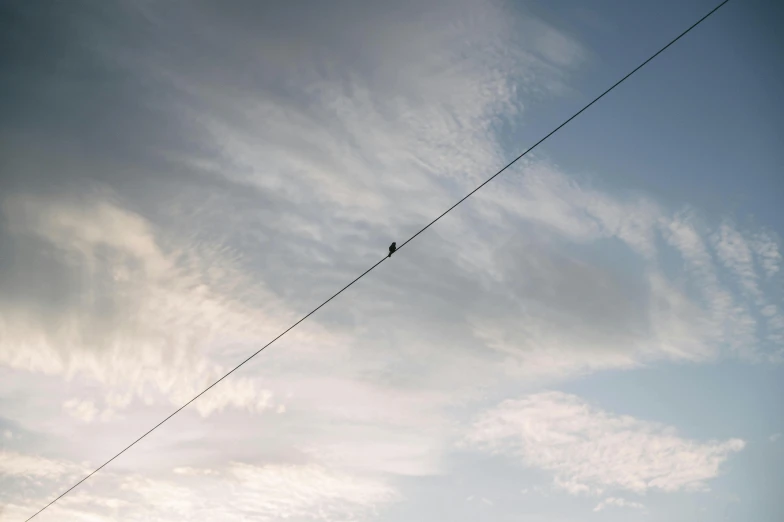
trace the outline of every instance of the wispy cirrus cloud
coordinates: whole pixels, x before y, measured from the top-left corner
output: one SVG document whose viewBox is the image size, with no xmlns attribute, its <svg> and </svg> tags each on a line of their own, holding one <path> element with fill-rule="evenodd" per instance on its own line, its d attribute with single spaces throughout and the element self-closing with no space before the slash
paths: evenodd
<svg viewBox="0 0 784 522">
<path fill-rule="evenodd" d="M 78 399 L 71 399 L 63 403 L 63 408 L 73 417 L 85 422 L 91 422 L 96 416 L 98 412 L 93 402 L 88 400 L 82 401 Z"/>
<path fill-rule="evenodd" d="M 148 222 L 138 215 L 102 200 L 83 206 L 20 196 L 5 200 L 2 209 L 11 229 L 45 242 L 50 253 L 64 262 L 59 269 L 65 283 L 80 281 L 80 288 L 74 292 L 56 287 L 43 290 L 48 281 L 30 282 L 64 303 L 60 308 L 23 300 L 5 303 L 0 328 L 3 332 L 0 359 L 13 368 L 63 375 L 83 375 L 115 387 L 118 392 L 147 397 L 156 392 L 169 397 L 172 402 L 182 403 L 196 393 L 199 386 L 221 375 L 220 360 L 209 360 L 209 343 L 222 328 L 228 328 L 236 338 L 258 335 L 260 330 L 272 332 L 276 325 L 253 319 L 241 300 L 215 291 L 215 286 L 238 283 L 230 280 L 230 261 L 211 266 L 213 281 L 200 277 L 201 263 L 217 260 L 215 254 L 195 258 L 192 252 L 165 251 Z M 197 408 L 205 415 L 228 406 L 262 410 L 269 406 L 270 392 L 257 389 L 259 384 L 240 378 L 207 399 Z M 87 422 L 98 413 L 92 401 L 66 403 L 66 409 Z M 107 407 L 127 407 L 129 400 L 114 401 L 115 392 L 107 397 Z M 28 269 L 20 266 L 18 275 L 26 279 L 32 275 Z"/>
<path fill-rule="evenodd" d="M 31 132 L 6 132 L 0 148 L 3 172 L 11 172 L 2 203 L 0 233 L 15 255 L 0 258 L 0 362 L 10 376 L 0 386 L 22 398 L 8 415 L 68 453 L 98 455 L 98 449 L 65 447 L 61 433 L 100 428 L 112 445 L 100 457 L 120 448 L 131 425 L 153 425 L 379 259 L 390 241 L 409 236 L 513 156 L 506 142 L 516 127 L 527 124 L 528 106 L 564 93 L 588 52 L 567 33 L 507 4 L 463 1 L 439 5 L 341 3 L 330 8 L 269 7 L 240 2 L 230 7 L 126 2 L 99 11 L 53 8 L 51 37 L 80 72 L 32 60 L 26 68 L 38 85 L 79 84 L 68 104 L 56 104 L 58 121 L 69 122 L 67 133 L 45 122 Z M 776 279 L 780 258 L 778 240 L 764 231 L 733 228 L 751 250 L 751 266 L 714 247 L 719 226 L 642 196 L 619 196 L 534 156 L 489 185 L 386 263 L 193 405 L 206 420 L 180 416 L 176 430 L 156 432 L 153 450 L 122 466 L 133 478 L 92 505 L 124 510 L 122 519 L 238 516 L 238 507 L 270 517 L 276 509 L 301 518 L 366 519 L 400 498 L 396 480 L 445 474 L 451 440 L 463 424 L 453 411 L 495 392 L 607 369 L 629 369 L 658 362 L 698 363 L 736 356 L 763 361 L 776 345 L 764 345 L 764 320 L 777 325 L 782 312 L 744 298 L 745 281 L 755 281 L 767 302 L 776 302 Z M 705 481 L 735 446 L 692 443 L 639 421 L 623 429 L 615 416 L 591 414 L 611 435 L 636 439 L 647 452 L 659 442 L 685 448 L 703 474 L 691 478 L 665 453 L 661 484 L 646 462 L 629 459 L 630 474 L 612 486 L 607 469 L 595 476 L 557 469 L 552 461 L 542 462 L 567 488 L 684 489 Z M 62 518 L 94 518 L 86 496 Z M 290 489 L 277 500 L 252 489 L 255 483 Z M 543 420 L 545 437 L 569 431 L 558 423 Z M 227 478 L 246 493 L 221 490 L 215 477 Z M 232 499 L 230 508 L 209 500 L 213 491 Z M 567 399 L 555 398 L 552 406 L 572 413 Z M 51 407 L 51 419 L 25 401 Z M 170 491 L 170 504 L 154 495 Z"/>
<path fill-rule="evenodd" d="M 52 480 L 64 478 L 70 478 L 85 472 L 85 466 L 80 465 L 68 461 L 53 459 L 10 451 L 0 450 L 0 475 L 23 478 L 43 478 Z"/>
<path fill-rule="evenodd" d="M 673 428 L 603 411 L 572 395 L 559 392 L 546 392 L 531 395 L 519 400 L 508 400 L 482 414 L 474 424 L 466 440 L 477 448 L 519 459 L 522 464 L 552 473 L 555 485 L 571 493 L 599 495 L 611 491 L 627 491 L 642 493 L 652 490 L 669 491 L 705 489 L 709 480 L 720 474 L 720 466 L 734 453 L 744 449 L 744 441 L 737 439 L 720 442 L 699 442 L 679 437 Z"/>
<path fill-rule="evenodd" d="M 76 491 L 53 506 L 45 516 L 81 521 L 103 520 L 117 518 L 133 521 L 147 520 L 151 516 L 158 519 L 184 519 L 202 521 L 221 519 L 239 513 L 252 513 L 254 519 L 266 521 L 285 519 L 322 521 L 355 520 L 371 515 L 379 508 L 399 500 L 399 496 L 391 486 L 377 479 L 337 472 L 315 465 L 255 465 L 233 461 L 218 469 L 196 468 L 179 468 L 155 478 L 138 475 L 123 476 L 110 472 L 104 473 L 100 484 Z M 0 457 L 0 474 L 20 474 L 56 479 L 75 466 L 22 455 L 10 455 L 3 453 Z M 2 521 L 30 515 L 30 507 L 8 503 Z"/>
<path fill-rule="evenodd" d="M 593 512 L 598 512 L 608 508 L 609 507 L 617 507 L 635 509 L 645 509 L 644 505 L 640 503 L 626 500 L 626 499 L 618 497 L 608 497 L 600 502 L 594 509 Z"/>
</svg>

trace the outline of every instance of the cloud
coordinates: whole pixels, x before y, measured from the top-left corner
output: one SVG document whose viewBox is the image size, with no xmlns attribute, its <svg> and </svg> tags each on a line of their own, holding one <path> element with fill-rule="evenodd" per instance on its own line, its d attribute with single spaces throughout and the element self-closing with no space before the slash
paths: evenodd
<svg viewBox="0 0 784 522">
<path fill-rule="evenodd" d="M 219 470 L 192 468 L 174 469 L 177 482 L 172 477 L 122 476 L 107 470 L 103 475 L 100 485 L 89 490 L 75 491 L 50 508 L 49 516 L 74 520 L 103 520 L 111 518 L 133 521 L 148 520 L 151 516 L 158 520 L 191 520 L 195 522 L 224 519 L 242 513 L 261 521 L 284 519 L 330 521 L 362 519 L 373 514 L 377 508 L 399 501 L 400 497 L 390 485 L 376 479 L 345 474 L 314 465 L 255 465 L 233 461 Z M 12 512 L 28 516 L 35 503 L 44 501 L 28 499 L 34 503 L 27 507 L 11 504 Z M 58 475 L 62 469 L 34 467 L 39 476 L 46 474 Z M 29 465 L 31 461 L 22 459 L 15 466 Z M 10 467 L 3 464 L 3 471 Z"/>
<path fill-rule="evenodd" d="M 328 519 L 346 513 L 365 511 L 378 504 L 385 504 L 397 498 L 395 492 L 383 483 L 358 479 L 328 471 L 320 467 L 312 466 L 301 467 L 293 466 L 280 467 L 276 466 L 261 467 L 244 464 L 233 464 L 228 472 L 246 488 L 238 500 L 240 507 L 252 508 L 271 519 L 279 517 L 290 518 L 315 518 Z"/>
<path fill-rule="evenodd" d="M 713 238 L 713 243 L 724 266 L 733 271 L 738 278 L 745 292 L 755 298 L 759 299 L 761 294 L 758 284 L 758 279 L 752 255 L 752 248 L 742 235 L 731 224 L 724 222 Z"/>
<path fill-rule="evenodd" d="M 626 500 L 622 498 L 612 497 L 608 497 L 600 502 L 592 511 L 597 512 L 604 510 L 608 507 L 623 507 L 633 509 L 645 509 L 644 505 L 639 503 Z"/>
<path fill-rule="evenodd" d="M 105 440 L 119 447 L 133 426 L 154 424 L 268 341 L 380 258 L 390 241 L 408 237 L 513 156 L 504 141 L 528 118 L 528 106 L 568 90 L 568 77 L 582 66 L 587 51 L 569 35 L 506 3 L 465 1 L 439 4 L 340 3 L 329 8 L 280 5 L 273 10 L 243 1 L 232 7 L 125 2 L 97 11 L 56 7 L 44 14 L 20 14 L 20 34 L 44 34 L 58 44 L 57 63 L 43 52 L 26 62 L 25 132 L 5 128 L 0 148 L 4 177 L 0 239 L 14 255 L 0 257 L 0 362 L 11 376 L 2 383 L 23 399 L 13 419 L 69 454 L 63 432 L 92 429 L 81 420 L 107 419 Z M 121 520 L 139 519 L 161 500 L 170 519 L 238 517 L 209 496 L 233 498 L 233 505 L 339 519 L 365 519 L 395 496 L 394 480 L 443 474 L 457 410 L 505 387 L 524 387 L 606 369 L 631 369 L 657 361 L 698 362 L 767 352 L 756 306 L 733 290 L 741 279 L 725 267 L 711 241 L 717 228 L 644 197 L 601 191 L 540 157 L 531 157 L 500 177 L 383 265 L 191 406 L 203 416 L 222 413 L 219 423 L 201 423 L 182 415 L 177 430 L 155 432 L 156 454 L 135 454 L 159 475 L 125 482 L 127 498 L 111 490 L 99 498 L 124 500 Z M 777 287 L 758 282 L 775 277 L 780 258 L 776 237 L 737 229 L 752 252 L 759 290 L 773 303 Z M 551 469 L 564 489 L 597 491 L 599 479 Z M 635 463 L 637 473 L 617 487 L 664 488 Z M 40 86 L 79 85 L 64 104 Z M 256 482 L 291 489 L 276 501 L 253 489 Z M 704 481 L 667 468 L 668 480 L 682 487 Z M 86 501 L 60 518 L 77 521 L 91 517 Z M 40 404 L 62 414 L 50 420 L 25 402 Z M 701 455 L 713 446 L 697 444 L 688 455 Z M 764 318 L 781 318 L 778 309 L 764 307 Z M 217 484 L 228 476 L 235 492 Z"/>
<path fill-rule="evenodd" d="M 3 267 L 4 282 L 26 281 L 0 303 L 0 362 L 14 370 L 22 383 L 25 374 L 45 374 L 86 388 L 65 411 L 93 421 L 104 412 L 121 412 L 129 418 L 158 403 L 180 405 L 291 324 L 378 254 L 375 239 L 416 227 L 505 158 L 495 136 L 495 126 L 521 110 L 521 95 L 550 96 L 562 89 L 569 70 L 580 65 L 580 44 L 548 25 L 491 1 L 426 7 L 350 9 L 353 22 L 347 25 L 339 8 L 297 22 L 297 34 L 282 34 L 264 11 L 248 6 L 242 16 L 202 5 L 185 18 L 159 5 L 145 9 L 123 4 L 105 15 L 150 29 L 149 37 L 132 45 L 84 45 L 75 59 L 111 65 L 112 88 L 143 78 L 151 89 L 117 89 L 111 122 L 91 108 L 96 97 L 75 95 L 59 116 L 73 122 L 72 134 L 97 132 L 106 142 L 85 156 L 49 133 L 33 136 L 49 144 L 50 155 L 40 155 L 32 135 L 16 135 L 4 158 L 12 172 L 27 172 L 2 201 L 2 230 L 11 240 L 19 262 Z M 366 297 L 356 306 L 327 308 L 285 337 L 271 363 L 267 354 L 254 377 L 235 374 L 192 405 L 202 416 L 231 409 L 251 413 L 284 410 L 291 423 L 307 424 L 298 416 L 317 415 L 306 449 L 318 461 L 333 465 L 347 458 L 368 470 L 407 475 L 425 475 L 439 472 L 445 427 L 436 410 L 444 404 L 442 393 L 390 392 L 389 380 L 412 379 L 407 388 L 419 388 L 433 371 L 393 372 L 377 363 L 385 357 L 406 367 L 409 352 L 422 344 L 428 321 L 413 329 L 400 324 L 400 340 L 377 351 L 379 310 L 400 305 L 405 289 L 387 293 L 388 280 L 374 285 L 394 299 Z M 103 29 L 86 22 L 85 31 L 68 36 L 77 42 L 102 37 Z M 328 373 L 329 389 L 291 385 Z M 187 17 L 187 48 L 164 27 L 178 27 Z M 233 74 L 226 56 L 247 58 L 244 75 Z M 271 50 L 298 53 L 309 42 L 312 49 L 293 62 Z M 192 60 L 220 56 L 211 67 L 192 67 Z M 302 393 L 283 404 L 282 394 L 293 386 Z M 350 407 L 331 406 L 329 395 Z M 62 53 L 72 56 L 75 48 L 66 44 Z M 211 26 L 218 41 L 201 31 Z M 334 17 L 335 25 L 325 24 L 321 16 Z M 52 70 L 35 62 L 30 70 Z M 369 435 L 377 442 L 362 446 Z"/>
<path fill-rule="evenodd" d="M 315 18 L 296 20 L 300 31 L 286 36 L 264 11 L 246 5 L 243 14 L 201 5 L 186 15 L 162 4 L 140 8 L 124 2 L 103 14 L 121 25 L 149 29 L 148 37 L 129 46 L 114 40 L 94 46 L 108 35 L 83 12 L 52 12 L 52 38 L 62 38 L 61 54 L 85 66 L 81 78 L 107 71 L 103 92 L 113 92 L 112 118 L 94 105 L 99 93 L 75 94 L 56 116 L 71 123 L 68 135 L 96 144 L 88 155 L 43 122 L 31 135 L 12 132 L 0 155 L 14 178 L 1 202 L 0 232 L 15 255 L 0 261 L 0 359 L 29 402 L 54 396 L 65 413 L 93 423 L 107 411 L 123 413 L 109 425 L 114 441 L 132 420 L 151 418 L 157 404 L 179 406 L 306 313 L 377 255 L 376 239 L 412 229 L 505 158 L 493 136 L 495 125 L 518 110 L 523 91 L 546 97 L 563 88 L 567 70 L 553 63 L 579 64 L 579 44 L 544 23 L 521 18 L 494 2 L 430 6 L 352 8 L 314 9 Z M 401 285 L 390 300 L 367 295 L 360 304 L 327 308 L 291 333 L 248 374 L 235 374 L 192 405 L 202 416 L 225 411 L 225 424 L 208 432 L 213 438 L 224 425 L 233 440 L 222 451 L 246 455 L 279 448 L 280 461 L 308 462 L 304 467 L 251 470 L 263 481 L 284 475 L 318 485 L 317 490 L 290 489 L 323 501 L 325 513 L 369 510 L 369 499 L 386 499 L 392 488 L 376 478 L 357 480 L 353 474 L 432 475 L 442 471 L 447 424 L 440 412 L 446 393 L 420 391 L 431 370 L 395 371 L 378 360 L 406 367 L 409 353 L 425 341 L 380 345 L 375 310 L 398 306 L 406 291 Z M 267 436 L 269 425 L 250 422 L 242 414 L 282 410 L 276 439 Z M 160 483 L 160 491 L 171 491 L 173 511 L 200 499 Z M 187 445 L 188 430 L 166 437 L 167 458 Z M 54 433 L 37 415 L 21 412 L 19 422 Z M 53 67 L 32 59 L 28 69 L 44 80 Z M 246 75 L 232 73 L 228 55 L 245 62 Z M 67 22 L 79 16 L 84 29 L 70 35 Z M 305 508 L 293 501 L 275 508 L 297 513 Z M 427 322 L 399 332 L 415 339 Z M 190 29 L 178 36 L 170 32 L 185 20 Z M 310 46 L 298 59 L 278 56 Z M 190 66 L 211 56 L 216 67 Z M 70 81 L 63 70 L 49 84 Z M 41 375 L 56 393 L 42 393 Z M 521 46 L 529 36 L 538 40 L 531 50 Z M 140 79 L 151 88 L 125 89 Z M 134 485 L 151 495 L 157 486 Z"/>
<path fill-rule="evenodd" d="M 521 176 L 508 176 L 477 195 L 481 215 L 502 227 L 511 225 L 513 217 L 523 219 L 518 225 L 537 239 L 511 251 L 505 267 L 494 259 L 493 270 L 505 284 L 492 289 L 499 295 L 514 293 L 505 306 L 516 313 L 472 320 L 478 335 L 507 354 L 517 353 L 515 365 L 533 373 L 539 368 L 566 375 L 604 368 L 628 368 L 656 359 L 698 361 L 730 356 L 759 361 L 774 357 L 784 346 L 779 332 L 783 317 L 765 304 L 780 297 L 774 285 L 758 286 L 760 274 L 748 248 L 755 233 L 742 232 L 723 222 L 716 230 L 691 209 L 671 210 L 642 196 L 617 197 L 591 187 L 588 180 L 569 177 L 547 162 L 530 160 L 519 169 Z M 556 354 L 547 364 L 536 362 L 536 344 L 547 348 L 547 353 Z M 593 357 L 579 360 L 588 344 Z M 770 252 L 778 252 L 778 245 L 769 243 Z M 569 263 L 557 258 L 562 249 Z M 607 255 L 598 254 L 598 248 L 606 248 Z M 580 322 L 591 317 L 583 329 Z M 496 332 L 506 332 L 502 341 Z M 629 266 L 641 267 L 632 273 Z M 590 256 L 592 263 L 581 260 Z"/>
<path fill-rule="evenodd" d="M 769 440 L 770 442 L 774 442 L 778 441 L 781 437 L 781 433 L 778 432 L 771 435 L 770 434 Z"/>
<path fill-rule="evenodd" d="M 0 475 L 22 478 L 34 478 L 57 479 L 64 477 L 85 473 L 84 468 L 75 464 L 65 461 L 51 459 L 2 450 L 0 450 Z"/>
<path fill-rule="evenodd" d="M 110 125 L 122 135 L 106 133 L 124 153 L 106 157 L 99 151 L 86 160 L 57 147 L 56 160 L 14 152 L 8 161 L 19 171 L 37 172 L 43 186 L 56 177 L 70 189 L 48 194 L 32 183 L 3 200 L 3 215 L 20 257 L 52 260 L 47 266 L 15 265 L 6 278 L 34 282 L 2 306 L 0 360 L 16 369 L 68 376 L 86 374 L 125 397 L 180 405 L 260 344 L 275 336 L 377 257 L 381 238 L 413 232 L 507 159 L 498 128 L 523 116 L 527 101 L 560 93 L 569 74 L 581 65 L 585 52 L 573 38 L 530 15 L 491 2 L 353 11 L 354 24 L 338 23 L 341 11 L 306 16 L 293 34 L 283 34 L 262 12 L 246 5 L 242 16 L 202 6 L 187 17 L 189 47 L 180 46 L 177 32 L 155 30 L 182 19 L 176 8 L 122 6 L 113 16 L 151 25 L 150 37 L 132 47 L 110 44 L 91 51 L 98 63 L 110 63 L 123 82 L 142 77 L 155 88 L 117 93 L 124 126 Z M 362 282 L 385 297 L 364 299 L 350 312 L 329 308 L 286 336 L 299 364 L 317 366 L 315 352 L 359 356 L 358 326 L 386 328 L 372 316 L 395 307 L 412 298 L 420 303 L 399 316 L 398 342 L 416 347 L 449 317 L 462 351 L 453 363 L 497 374 L 496 358 L 502 354 L 506 371 L 556 378 L 609 368 L 633 368 L 653 360 L 700 361 L 734 353 L 748 355 L 760 351 L 757 319 L 711 274 L 717 265 L 710 252 L 696 251 L 711 235 L 644 197 L 622 198 L 596 190 L 535 157 L 492 184 L 428 234 L 427 244 L 412 242 L 424 268 L 437 270 L 442 279 L 424 278 L 413 265 L 397 265 L 405 276 L 401 281 Z M 194 405 L 203 416 L 230 408 L 258 412 L 285 407 L 262 381 L 238 376 L 222 383 Z M 688 255 L 686 265 L 701 263 L 704 283 L 695 293 L 674 284 L 659 265 L 661 234 Z M 639 256 L 627 261 L 644 267 L 636 277 L 622 277 L 612 259 L 574 260 L 611 237 Z M 778 247 L 772 239 L 744 239 L 773 260 Z M 420 377 L 447 380 L 460 372 L 444 367 Z M 477 290 L 501 304 L 467 305 Z M 160 112 L 146 113 L 138 96 Z M 282 21 L 295 14 L 281 7 Z M 324 23 L 320 16 L 334 17 L 336 25 Z M 113 172 L 136 172 L 119 180 Z M 194 68 L 197 58 L 212 65 Z M 240 61 L 244 74 L 233 74 Z"/>
<path fill-rule="evenodd" d="M 81 286 L 63 291 L 50 285 L 45 273 L 33 284 L 41 287 L 27 294 L 48 293 L 65 306 L 55 308 L 27 299 L 2 303 L 0 361 L 15 368 L 69 376 L 81 373 L 116 389 L 107 395 L 106 404 L 111 408 L 126 408 L 134 395 L 151 401 L 154 390 L 168 397 L 172 403 L 181 404 L 197 393 L 204 385 L 222 374 L 221 360 L 208 352 L 216 336 L 226 331 L 234 341 L 269 338 L 281 322 L 278 316 L 264 321 L 258 308 L 252 311 L 241 297 L 226 295 L 227 286 L 241 284 L 243 276 L 232 275 L 231 260 L 222 262 L 217 252 L 177 251 L 177 244 L 169 244 L 167 253 L 147 220 L 99 197 L 87 203 L 65 202 L 18 195 L 1 207 L 12 231 L 18 235 L 31 234 L 57 250 L 49 251 L 64 262 L 59 277 L 77 279 Z M 194 406 L 203 416 L 230 407 L 259 412 L 271 407 L 271 391 L 262 389 L 250 379 L 241 377 L 225 383 Z M 87 423 L 98 414 L 92 401 L 71 401 L 65 404 L 66 411 Z M 20 266 L 22 279 L 33 275 Z M 197 275 L 207 269 L 211 275 L 206 278 Z"/>
<path fill-rule="evenodd" d="M 752 247 L 768 278 L 772 277 L 779 272 L 782 256 L 780 252 L 778 244 L 768 232 L 757 232 L 752 239 Z"/>
<path fill-rule="evenodd" d="M 679 437 L 672 428 L 626 416 L 615 415 L 595 408 L 575 396 L 559 392 L 547 392 L 531 395 L 519 400 L 507 400 L 479 417 L 466 438 L 469 443 L 482 450 L 512 456 L 527 466 L 548 471 L 553 475 L 555 485 L 573 494 L 583 493 L 597 495 L 605 491 L 624 490 L 639 493 L 655 490 L 667 492 L 707 489 L 706 481 L 719 475 L 721 465 L 733 453 L 742 450 L 746 443 L 737 439 L 720 442 L 701 443 Z"/>
<path fill-rule="evenodd" d="M 180 475 L 197 476 L 201 476 L 216 475 L 221 474 L 217 471 L 212 469 L 204 468 L 182 467 L 178 467 L 173 470 L 174 473 Z"/>
<path fill-rule="evenodd" d="M 247 85 L 227 75 L 199 77 L 201 88 L 195 88 L 191 74 L 165 64 L 166 77 L 200 109 L 193 126 L 203 133 L 213 155 L 199 160 L 209 173 L 273 191 L 299 204 L 310 203 L 324 209 L 334 223 L 338 218 L 388 228 L 415 219 L 420 222 L 436 208 L 447 206 L 451 198 L 442 192 L 451 185 L 462 192 L 476 184 L 490 167 L 502 163 L 503 155 L 492 135 L 503 114 L 518 113 L 517 91 L 540 87 L 546 79 L 555 82 L 561 73 L 517 41 L 526 29 L 509 23 L 510 13 L 493 2 L 461 2 L 447 6 L 432 4 L 415 18 L 404 18 L 384 7 L 374 18 L 385 17 L 384 25 L 371 19 L 365 20 L 374 30 L 343 29 L 339 36 L 328 31 L 322 50 L 308 73 L 297 71 L 282 76 L 288 94 L 258 97 L 259 85 Z M 539 46 L 572 65 L 579 46 L 540 21 L 521 16 L 519 23 L 536 25 L 538 36 L 573 51 L 552 48 L 546 41 Z M 256 31 L 242 52 L 269 47 L 264 31 Z M 337 52 L 347 45 L 362 45 L 364 57 L 349 61 Z M 314 223 L 311 232 L 326 238 L 325 231 Z M 296 223 L 288 222 L 287 229 L 298 228 Z"/>
<path fill-rule="evenodd" d="M 92 401 L 81 401 L 78 399 L 70 399 L 63 404 L 63 408 L 68 412 L 68 414 L 84 422 L 90 423 L 94 419 L 98 412 L 98 411 Z"/>
</svg>

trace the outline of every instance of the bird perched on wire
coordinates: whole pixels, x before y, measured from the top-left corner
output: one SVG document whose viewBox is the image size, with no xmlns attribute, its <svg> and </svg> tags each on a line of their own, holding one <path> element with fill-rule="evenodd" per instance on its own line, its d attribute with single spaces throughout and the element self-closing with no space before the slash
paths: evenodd
<svg viewBox="0 0 784 522">
<path fill-rule="evenodd" d="M 394 242 L 390 245 L 389 250 L 389 252 L 388 257 L 392 257 L 391 256 L 396 250 L 396 242 Z"/>
</svg>

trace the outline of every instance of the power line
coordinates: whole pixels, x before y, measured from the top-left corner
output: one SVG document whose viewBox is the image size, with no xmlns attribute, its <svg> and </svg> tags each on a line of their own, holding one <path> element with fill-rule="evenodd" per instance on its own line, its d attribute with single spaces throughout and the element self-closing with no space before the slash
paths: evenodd
<svg viewBox="0 0 784 522">
<path fill-rule="evenodd" d="M 240 363 L 228 372 L 161 421 L 122 450 L 61 494 L 26 520 L 28 522 L 99 471 L 121 455 L 193 402 L 226 378 L 328 303 L 373 270 L 389 257 L 385 256 L 321 304 Z M 400 245 L 396 250 L 399 250 L 495 178 L 594 104 L 619 85 L 696 27 L 730 1 L 724 0 L 696 22 L 618 81 L 565 121 L 522 153 L 493 175 L 466 195 Z"/>
</svg>

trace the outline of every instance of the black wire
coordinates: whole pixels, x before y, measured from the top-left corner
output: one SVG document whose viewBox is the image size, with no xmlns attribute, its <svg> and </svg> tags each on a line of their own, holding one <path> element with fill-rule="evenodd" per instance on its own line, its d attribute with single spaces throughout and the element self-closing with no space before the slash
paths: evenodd
<svg viewBox="0 0 784 522">
<path fill-rule="evenodd" d="M 383 258 L 349 283 L 321 304 L 240 363 L 201 392 L 161 421 L 114 456 L 57 497 L 26 520 L 28 522 L 99 471 L 197 399 L 226 378 L 280 338 L 335 298 L 386 260 L 390 256 L 384 256 Z M 526 150 L 489 178 L 412 236 L 398 247 L 396 252 L 427 229 L 460 204 L 523 157 L 615 88 L 701 23 L 729 1 L 724 0 L 717 6 L 626 75 L 557 127 Z"/>
</svg>

